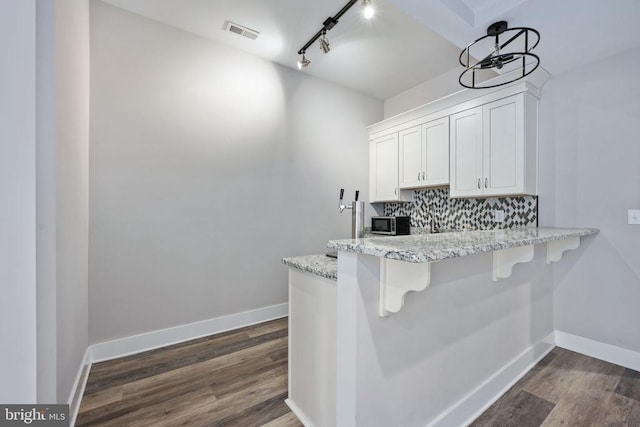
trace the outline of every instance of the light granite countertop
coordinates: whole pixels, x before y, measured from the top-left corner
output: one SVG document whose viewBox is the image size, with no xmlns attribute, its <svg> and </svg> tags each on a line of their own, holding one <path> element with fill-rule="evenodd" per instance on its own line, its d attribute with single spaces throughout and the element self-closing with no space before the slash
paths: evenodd
<svg viewBox="0 0 640 427">
<path fill-rule="evenodd" d="M 433 234 L 418 234 L 403 236 L 391 236 L 356 239 L 332 240 L 328 241 L 328 247 L 340 251 L 347 251 L 415 263 L 430 262 L 504 249 L 543 243 L 551 241 L 593 235 L 598 233 L 599 229 L 573 228 L 518 228 L 511 229 L 452 232 Z"/>
<path fill-rule="evenodd" d="M 320 255 L 310 255 L 293 257 L 283 258 L 282 262 L 288 266 L 296 268 L 337 282 L 337 259 L 329 257 L 324 254 Z"/>
</svg>

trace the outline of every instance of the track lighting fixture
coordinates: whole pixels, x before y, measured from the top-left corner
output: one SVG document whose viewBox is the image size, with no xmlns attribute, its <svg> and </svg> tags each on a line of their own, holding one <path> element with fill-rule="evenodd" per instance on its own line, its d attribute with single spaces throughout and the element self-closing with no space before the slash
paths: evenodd
<svg viewBox="0 0 640 427">
<path fill-rule="evenodd" d="M 319 39 L 320 49 L 324 52 L 322 53 L 327 54 L 330 50 L 329 42 L 327 38 L 326 39 L 326 34 L 323 34 L 321 38 Z"/>
<path fill-rule="evenodd" d="M 305 52 L 303 52 L 302 51 L 300 60 L 297 63 L 298 69 L 301 70 L 309 65 L 311 62 L 310 60 L 306 59 L 305 54 Z"/>
<path fill-rule="evenodd" d="M 523 78 L 530 74 L 539 66 L 540 58 L 535 54 L 531 52 L 538 44 L 540 40 L 540 33 L 533 28 L 523 27 L 508 28 L 507 21 L 499 21 L 487 27 L 487 35 L 476 40 L 465 48 L 461 53 L 459 59 L 460 64 L 465 67 L 459 78 L 459 82 L 463 87 L 474 89 L 492 88 L 508 84 Z M 496 78 L 484 81 L 479 74 L 485 70 L 491 70 L 498 74 Z M 485 56 L 486 47 L 490 47 L 490 53 Z M 473 57 L 482 58 L 476 62 Z"/>
<path fill-rule="evenodd" d="M 310 64 L 310 61 L 305 58 L 306 50 L 315 42 L 319 39 L 320 48 L 326 55 L 330 50 L 329 43 L 325 33 L 330 30 L 337 24 L 339 19 L 359 0 L 350 0 L 335 16 L 327 18 L 323 23 L 322 27 L 303 47 L 299 49 L 298 54 L 302 56 L 298 63 L 298 69 L 302 69 Z M 372 18 L 375 12 L 371 0 L 361 0 L 364 16 L 368 19 Z"/>
</svg>

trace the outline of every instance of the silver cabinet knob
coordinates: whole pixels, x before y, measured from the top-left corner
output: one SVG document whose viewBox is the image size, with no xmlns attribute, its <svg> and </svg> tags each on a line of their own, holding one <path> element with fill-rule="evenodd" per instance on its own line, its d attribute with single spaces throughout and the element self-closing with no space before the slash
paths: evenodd
<svg viewBox="0 0 640 427">
<path fill-rule="evenodd" d="M 417 179 L 419 182 L 420 180 L 420 172 L 418 172 Z"/>
<path fill-rule="evenodd" d="M 422 175 L 422 179 L 425 180 L 425 173 L 423 170 Z"/>
<path fill-rule="evenodd" d="M 394 190 L 394 195 L 397 195 L 397 186 Z"/>
<path fill-rule="evenodd" d="M 488 178 L 485 178 L 484 184 L 485 188 L 488 188 Z"/>
<path fill-rule="evenodd" d="M 482 179 L 478 178 L 477 187 L 479 190 L 481 187 L 481 180 Z"/>
</svg>

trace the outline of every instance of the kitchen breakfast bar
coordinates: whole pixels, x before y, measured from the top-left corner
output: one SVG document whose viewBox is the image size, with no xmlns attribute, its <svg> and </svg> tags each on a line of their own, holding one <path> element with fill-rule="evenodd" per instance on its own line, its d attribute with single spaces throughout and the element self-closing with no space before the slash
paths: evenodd
<svg viewBox="0 0 640 427">
<path fill-rule="evenodd" d="M 338 260 L 321 255 L 286 258 L 282 261 L 289 267 L 289 392 L 287 404 L 306 426 L 460 426 L 469 423 L 554 346 L 553 321 L 554 262 L 574 263 L 598 229 L 533 228 L 469 231 L 328 241 L 328 247 L 338 251 Z"/>
</svg>

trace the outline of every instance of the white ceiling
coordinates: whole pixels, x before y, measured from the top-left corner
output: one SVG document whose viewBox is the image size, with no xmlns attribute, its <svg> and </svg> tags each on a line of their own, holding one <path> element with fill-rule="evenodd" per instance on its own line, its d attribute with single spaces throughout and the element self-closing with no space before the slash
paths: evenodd
<svg viewBox="0 0 640 427">
<path fill-rule="evenodd" d="M 303 72 L 370 94 L 379 99 L 385 99 L 456 67 L 458 48 L 394 6 L 390 0 L 373 0 L 376 7 L 376 14 L 372 20 L 363 19 L 360 4 L 354 5 L 327 34 L 332 52 L 326 55 L 321 52 L 317 43 L 309 48 L 306 57 L 313 62 Z M 326 18 L 334 15 L 346 4 L 345 0 L 103 0 L 108 3 L 167 24 L 229 45 L 277 63 L 297 69 L 298 51 L 321 27 Z M 226 19 L 261 32 L 255 41 L 222 30 Z"/>
<path fill-rule="evenodd" d="M 415 0 L 390 0 L 398 7 L 460 48 L 464 47 L 474 40 L 486 34 L 486 29 L 491 23 L 501 20 L 507 20 L 510 27 L 533 27 L 541 33 L 540 45 L 533 51 L 541 57 L 541 66 L 554 75 L 573 69 L 598 59 L 602 59 L 640 45 L 640 0 Z"/>
<path fill-rule="evenodd" d="M 308 49 L 307 58 L 313 62 L 303 72 L 355 89 L 381 99 L 385 99 L 459 66 L 458 56 L 462 48 L 484 34 L 488 25 L 498 20 L 507 20 L 510 26 L 529 26 L 541 31 L 541 42 L 536 52 L 541 58 L 541 66 L 552 74 L 557 74 L 622 51 L 640 45 L 640 0 L 372 0 L 376 8 L 376 16 L 370 21 L 363 19 L 358 3 L 341 18 L 339 24 L 328 33 L 332 52 L 324 56 L 315 43 Z M 158 21 L 237 48 L 285 66 L 296 68 L 297 52 L 321 27 L 325 19 L 336 14 L 347 0 L 104 0 L 111 4 Z M 226 19 L 261 32 L 256 41 L 221 30 Z"/>
</svg>

